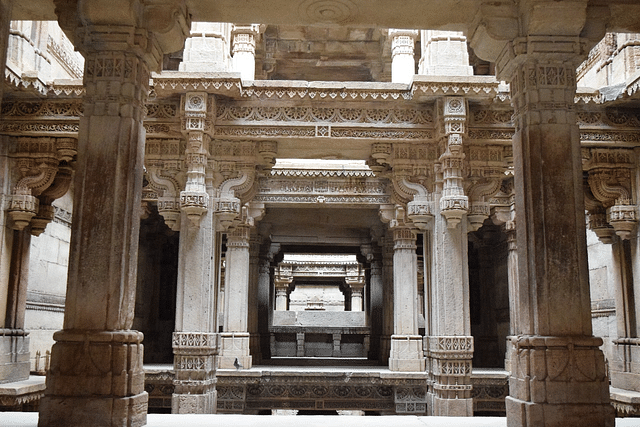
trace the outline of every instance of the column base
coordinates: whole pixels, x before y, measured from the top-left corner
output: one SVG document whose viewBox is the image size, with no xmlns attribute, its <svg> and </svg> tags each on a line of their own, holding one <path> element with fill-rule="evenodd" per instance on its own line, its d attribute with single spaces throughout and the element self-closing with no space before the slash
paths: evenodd
<svg viewBox="0 0 640 427">
<path fill-rule="evenodd" d="M 214 386 L 211 390 L 203 394 L 182 394 L 174 393 L 172 396 L 172 414 L 212 414 L 216 412 L 217 398 L 217 393 Z"/>
<path fill-rule="evenodd" d="M 27 331 L 16 329 L 0 329 L 0 384 L 4 383 L 28 380 L 30 372 L 30 358 L 29 345 L 30 339 Z"/>
<path fill-rule="evenodd" d="M 439 416 L 473 416 L 473 401 L 471 397 L 472 387 L 471 383 L 472 361 L 474 347 L 473 336 L 430 336 L 425 339 L 427 355 L 430 367 L 430 376 L 432 384 L 430 395 L 432 396 L 430 400 L 431 406 L 430 415 Z"/>
<path fill-rule="evenodd" d="M 473 416 L 473 399 L 447 399 L 438 397 L 433 395 L 430 415 L 435 416 L 469 417 Z"/>
<path fill-rule="evenodd" d="M 218 358 L 218 369 L 250 369 L 252 366 L 252 358 L 250 355 L 250 333 L 245 333 L 224 332 L 220 334 L 220 355 Z"/>
<path fill-rule="evenodd" d="M 47 379 L 47 389 L 40 405 L 39 427 L 58 426 L 79 426 L 137 427 L 145 425 L 148 405 L 148 396 L 144 389 L 144 383 L 142 333 L 130 330 L 97 332 L 93 331 L 63 330 L 54 334 L 55 343 L 52 349 L 51 367 Z"/>
<path fill-rule="evenodd" d="M 555 427 L 583 426 L 587 419 L 590 426 L 613 427 L 615 423 L 614 408 L 610 405 L 608 380 L 605 373 L 604 357 L 599 347 L 602 343 L 602 339 L 588 336 L 566 337 L 544 336 L 529 336 L 524 335 L 511 337 L 511 360 L 510 395 L 506 400 L 508 427 L 531 427 L 541 425 Z"/>
<path fill-rule="evenodd" d="M 423 345 L 423 337 L 419 335 L 392 335 L 390 344 L 389 370 L 394 371 L 425 372 L 426 368 L 426 360 L 424 356 Z"/>
<path fill-rule="evenodd" d="M 216 374 L 217 334 L 213 333 L 189 332 L 173 332 L 174 370 L 174 392 L 172 396 L 172 414 L 210 414 L 216 412 Z"/>
<path fill-rule="evenodd" d="M 614 409 L 608 402 L 596 405 L 592 404 L 560 404 L 538 403 L 527 402 L 508 396 L 505 401 L 508 427 L 535 427 L 539 426 L 552 427 L 583 427 L 586 425 L 597 427 L 615 427 Z"/>
</svg>

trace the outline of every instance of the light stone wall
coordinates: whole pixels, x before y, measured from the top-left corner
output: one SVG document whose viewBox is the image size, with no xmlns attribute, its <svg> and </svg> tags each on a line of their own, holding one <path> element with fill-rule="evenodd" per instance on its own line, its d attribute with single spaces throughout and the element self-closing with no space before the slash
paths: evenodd
<svg viewBox="0 0 640 427">
<path fill-rule="evenodd" d="M 76 79 L 82 77 L 84 62 L 82 55 L 75 51 L 73 46 L 55 21 L 12 21 L 11 26 L 7 59 L 7 67 L 18 76 L 25 74 L 31 77 L 37 77 L 40 82 L 45 83 L 58 79 Z"/>
<path fill-rule="evenodd" d="M 345 303 L 345 297 L 337 286 L 324 286 L 302 285 L 297 285 L 294 291 L 289 294 L 289 311 L 302 311 L 307 309 L 308 302 L 321 304 L 325 311 L 344 311 Z"/>
<path fill-rule="evenodd" d="M 71 230 L 68 224 L 56 221 L 49 224 L 40 236 L 31 238 L 29 270 L 29 279 L 27 293 L 27 308 L 25 314 L 25 328 L 30 334 L 30 348 L 31 370 L 35 369 L 37 351 L 41 353 L 40 370 L 44 368 L 44 357 L 54 343 L 53 333 L 62 328 L 64 317 L 63 309 L 66 290 Z M 68 212 L 72 210 L 72 200 L 70 190 L 63 198 L 56 200 L 54 205 Z"/>
<path fill-rule="evenodd" d="M 608 307 L 615 307 L 615 286 L 618 280 L 612 267 L 616 264 L 612 251 L 612 245 L 601 243 L 593 231 L 587 230 L 587 245 L 589 265 L 589 274 L 592 310 L 593 335 L 603 339 L 602 349 L 607 360 L 611 360 L 612 354 L 612 345 L 611 341 L 617 337 L 615 308 L 612 310 Z"/>
</svg>

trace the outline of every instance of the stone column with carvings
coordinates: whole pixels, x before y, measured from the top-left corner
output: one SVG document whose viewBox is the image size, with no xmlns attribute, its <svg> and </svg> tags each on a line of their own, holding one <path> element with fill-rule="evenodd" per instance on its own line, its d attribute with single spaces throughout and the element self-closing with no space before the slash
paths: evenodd
<svg viewBox="0 0 640 427">
<path fill-rule="evenodd" d="M 216 248 L 217 244 L 216 217 L 212 207 L 211 188 L 207 188 L 208 145 L 213 127 L 211 113 L 215 106 L 215 98 L 203 92 L 188 92 L 181 98 L 182 132 L 187 140 L 185 152 L 186 180 L 184 190 L 179 192 L 179 211 L 176 210 L 177 193 L 175 179 L 163 175 L 150 164 L 148 171 L 149 179 L 167 188 L 158 199 L 159 213 L 165 215 L 165 222 L 171 225 L 171 216 L 178 216 L 178 225 L 173 224 L 174 228 L 180 229 L 180 237 L 176 307 L 176 324 L 173 339 L 174 365 L 174 392 L 172 398 L 172 413 L 212 413 L 216 412 L 215 361 L 217 350 L 217 317 Z"/>
<path fill-rule="evenodd" d="M 421 57 L 419 63 L 419 74 L 443 76 L 473 76 L 473 69 L 469 64 L 469 56 L 467 46 L 467 40 L 462 32 L 448 31 L 420 30 L 421 46 Z"/>
<path fill-rule="evenodd" d="M 380 350 L 380 341 L 382 328 L 384 299 L 383 288 L 384 285 L 382 273 L 382 263 L 378 260 L 371 260 L 370 281 L 369 285 L 370 291 L 370 300 L 369 317 L 371 320 L 371 354 L 370 358 L 378 358 L 378 354 Z"/>
<path fill-rule="evenodd" d="M 269 332 L 268 327 L 270 323 L 271 310 L 270 297 L 270 282 L 271 278 L 270 273 L 270 261 L 266 258 L 261 257 L 259 261 L 259 265 L 257 289 L 257 305 L 258 327 L 258 331 L 260 342 L 261 353 L 263 358 L 270 358 Z"/>
<path fill-rule="evenodd" d="M 225 273 L 224 318 L 223 332 L 221 333 L 220 354 L 217 366 L 222 369 L 249 369 L 252 365 L 252 359 L 249 345 L 250 335 L 248 331 L 249 274 L 250 264 L 250 232 L 252 224 L 252 219 L 246 215 L 246 208 L 244 208 L 240 224 L 231 229 L 227 235 L 226 269 Z"/>
<path fill-rule="evenodd" d="M 382 332 L 380 342 L 380 362 L 384 364 L 388 363 L 391 345 L 391 335 L 393 335 L 393 268 L 393 239 L 391 231 L 387 231 L 385 236 L 381 238 L 382 242 L 383 259 L 382 261 L 383 301 L 382 312 L 383 316 L 382 321 Z"/>
<path fill-rule="evenodd" d="M 497 60 L 498 78 L 510 81 L 516 131 L 513 141 L 517 226 L 518 265 L 517 322 L 511 341 L 511 364 L 510 395 L 506 400 L 508 426 L 580 426 L 587 420 L 593 426 L 614 426 L 613 409 L 609 404 L 609 388 L 601 346 L 602 340 L 592 336 L 591 313 L 586 244 L 584 204 L 580 141 L 574 104 L 576 89 L 576 66 L 582 61 L 585 50 L 585 40 L 567 35 L 551 36 L 560 27 L 567 31 L 563 16 L 586 17 L 586 1 L 561 5 L 557 2 L 545 2 L 528 10 L 527 22 L 531 31 L 539 35 L 525 35 L 507 43 Z M 577 35 L 582 27 L 572 26 L 572 31 Z"/>
<path fill-rule="evenodd" d="M 259 35 L 259 25 L 253 25 L 234 25 L 232 30 L 233 44 L 232 50 L 233 54 L 233 71 L 240 73 L 242 80 L 255 80 L 255 54 L 256 42 Z"/>
<path fill-rule="evenodd" d="M 442 416 L 473 416 L 473 403 L 471 397 L 471 360 L 473 356 L 473 341 L 470 324 L 468 267 L 468 220 L 468 200 L 463 191 L 462 181 L 464 162 L 463 144 L 466 122 L 466 100 L 461 97 L 447 97 L 440 101 L 442 142 L 445 148 L 436 167 L 436 182 L 434 199 L 439 201 L 435 206 L 434 224 L 431 238 L 432 276 L 430 295 L 426 296 L 430 300 L 429 319 L 425 319 L 429 327 L 429 334 L 426 340 L 426 352 L 433 387 L 429 393 L 431 415 Z"/>
<path fill-rule="evenodd" d="M 390 227 L 393 233 L 393 273 L 394 333 L 391 338 L 391 346 L 389 362 L 389 369 L 393 371 L 410 371 L 421 372 L 425 370 L 425 362 L 422 336 L 418 334 L 417 266 L 416 243 L 416 231 L 406 223 L 405 213 L 402 207 L 397 206 L 394 220 L 390 221 Z"/>
<path fill-rule="evenodd" d="M 418 36 L 418 30 L 389 29 L 389 36 L 392 41 L 392 82 L 410 84 L 415 74 L 415 70 L 414 49 L 416 40 Z"/>
<path fill-rule="evenodd" d="M 250 334 L 250 352 L 256 364 L 260 363 L 261 348 L 260 343 L 260 338 L 258 328 L 259 319 L 258 314 L 258 301 L 259 273 L 260 261 L 259 256 L 262 237 L 256 232 L 254 227 L 251 232 L 250 243 L 249 287 L 248 318 L 248 330 Z"/>
<path fill-rule="evenodd" d="M 176 0 L 159 5 L 143 1 L 113 0 L 106 8 L 104 2 L 86 0 L 80 8 L 75 2 L 56 2 L 56 9 L 61 25 L 76 36 L 75 45 L 85 56 L 84 86 L 86 91 L 78 138 L 78 159 L 74 191 L 74 204 L 65 313 L 63 330 L 56 333 L 45 396 L 40 405 L 39 426 L 85 426 L 92 425 L 133 427 L 146 424 L 147 400 L 144 384 L 142 333 L 131 330 L 134 313 L 145 132 L 143 127 L 144 107 L 149 88 L 150 71 L 158 69 L 163 53 L 180 49 L 185 37 L 187 18 L 185 4 Z"/>
<path fill-rule="evenodd" d="M 198 227 L 192 223 L 186 212 L 182 212 L 181 217 L 176 306 L 176 322 L 173 337 L 174 367 L 174 392 L 172 398 L 172 413 L 214 413 L 216 409 L 215 370 L 215 357 L 217 353 L 216 328 L 217 321 L 216 248 L 217 243 L 214 216 L 210 208 L 200 219 Z"/>
</svg>

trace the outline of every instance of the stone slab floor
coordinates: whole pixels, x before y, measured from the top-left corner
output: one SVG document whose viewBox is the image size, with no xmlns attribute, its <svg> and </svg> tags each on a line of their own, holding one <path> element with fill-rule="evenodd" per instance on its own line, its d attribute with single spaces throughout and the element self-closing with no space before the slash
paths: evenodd
<svg viewBox="0 0 640 427">
<path fill-rule="evenodd" d="M 474 417 L 470 418 L 448 417 L 389 416 L 289 416 L 218 415 L 182 415 L 148 414 L 148 427 L 173 427 L 177 426 L 202 427 L 228 426 L 241 427 L 297 427 L 301 426 L 312 427 L 390 427 L 396 426 L 407 427 L 506 427 L 506 418 L 490 417 Z M 0 412 L 0 427 L 37 427 L 38 413 Z M 640 418 L 618 418 L 616 422 L 616 427 L 640 427 Z"/>
</svg>

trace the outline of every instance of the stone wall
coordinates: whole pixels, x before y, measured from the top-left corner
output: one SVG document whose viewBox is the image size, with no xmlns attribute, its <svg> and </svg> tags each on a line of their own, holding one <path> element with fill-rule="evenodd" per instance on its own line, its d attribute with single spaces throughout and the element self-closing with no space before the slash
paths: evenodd
<svg viewBox="0 0 640 427">
<path fill-rule="evenodd" d="M 44 371 L 47 363 L 46 356 L 54 342 L 53 333 L 58 330 L 62 329 L 63 323 L 70 239 L 71 233 L 70 229 L 72 204 L 71 196 L 68 194 L 55 202 L 56 214 L 54 221 L 49 224 L 41 235 L 31 239 L 29 270 L 30 272 L 27 293 L 27 305 L 25 315 L 25 328 L 30 334 L 30 348 L 31 370 Z M 36 354 L 40 355 L 38 362 Z"/>
<path fill-rule="evenodd" d="M 611 360 L 612 354 L 612 340 L 617 338 L 616 323 L 615 293 L 614 288 L 616 284 L 616 273 L 614 267 L 616 263 L 613 256 L 613 246 L 600 242 L 594 233 L 588 230 L 587 237 L 589 264 L 589 275 L 591 295 L 593 334 L 603 339 L 602 349 L 607 360 Z"/>
</svg>

